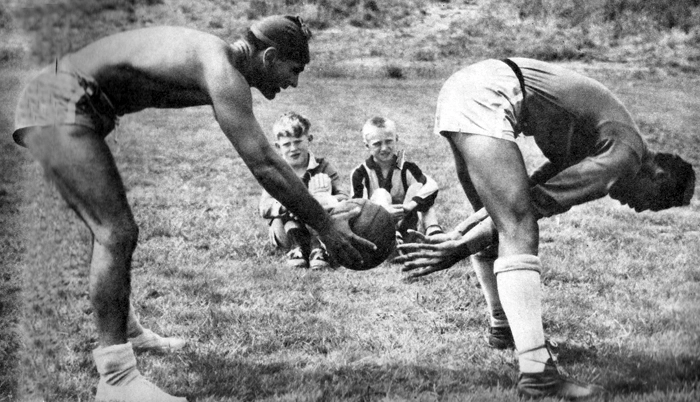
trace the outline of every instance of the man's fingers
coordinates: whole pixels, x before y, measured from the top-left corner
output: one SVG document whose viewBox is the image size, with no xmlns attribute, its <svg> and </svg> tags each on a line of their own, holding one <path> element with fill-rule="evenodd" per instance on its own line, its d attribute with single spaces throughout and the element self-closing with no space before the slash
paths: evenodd
<svg viewBox="0 0 700 402">
<path fill-rule="evenodd" d="M 347 211 L 336 213 L 333 214 L 333 218 L 339 220 L 348 220 L 353 218 L 359 215 L 361 211 L 361 207 L 357 206 Z"/>
<path fill-rule="evenodd" d="M 349 249 L 351 250 L 344 249 L 343 252 L 344 256 L 341 261 L 363 261 L 360 252 L 353 248 Z"/>
<path fill-rule="evenodd" d="M 398 256 L 394 259 L 398 263 L 402 263 L 407 266 L 422 266 L 431 265 L 437 263 L 441 261 L 440 257 L 429 253 L 417 252 L 407 253 Z"/>
<path fill-rule="evenodd" d="M 437 271 L 443 270 L 444 268 L 433 266 L 434 267 L 429 267 L 418 271 L 411 274 L 408 278 L 411 279 L 415 279 L 424 276 L 428 275 Z"/>
<path fill-rule="evenodd" d="M 355 234 L 353 234 L 352 238 L 352 242 L 356 245 L 358 245 L 363 248 L 369 249 L 373 251 L 377 249 L 376 245 L 370 241 L 363 238 Z"/>
<path fill-rule="evenodd" d="M 418 243 L 422 243 L 426 242 L 430 239 L 427 237 L 422 233 L 418 231 L 409 228 L 408 233 L 409 235 L 414 237 L 414 238 Z"/>
<path fill-rule="evenodd" d="M 405 243 L 397 246 L 398 249 L 404 252 L 409 253 L 416 253 L 416 255 L 420 255 L 420 252 L 429 252 L 437 250 L 439 248 L 435 245 L 427 243 Z"/>
<path fill-rule="evenodd" d="M 403 261 L 404 266 L 402 269 L 403 272 L 412 271 L 410 270 L 425 268 L 435 266 L 441 262 L 437 259 L 431 258 L 417 258 L 408 256 L 403 256 L 400 261 L 397 257 L 397 262 Z"/>
</svg>

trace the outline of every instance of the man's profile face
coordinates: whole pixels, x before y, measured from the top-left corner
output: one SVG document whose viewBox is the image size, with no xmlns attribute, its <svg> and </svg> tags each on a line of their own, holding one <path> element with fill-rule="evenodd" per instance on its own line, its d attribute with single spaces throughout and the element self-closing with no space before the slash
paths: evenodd
<svg viewBox="0 0 700 402">
<path fill-rule="evenodd" d="M 642 212 L 647 210 L 658 211 L 667 208 L 658 203 L 663 197 L 661 193 L 661 177 L 659 177 L 659 172 L 643 169 L 631 182 L 624 185 L 619 185 L 613 186 L 610 190 L 610 196 L 618 201 L 622 204 L 627 205 L 632 208 L 637 212 Z"/>
<path fill-rule="evenodd" d="M 271 100 L 283 89 L 290 87 L 297 87 L 299 75 L 303 72 L 305 65 L 297 61 L 287 60 L 277 58 L 269 64 L 266 70 L 266 73 L 257 87 L 260 91 L 267 99 Z"/>
<path fill-rule="evenodd" d="M 281 137 L 277 140 L 276 145 L 283 159 L 293 168 L 305 168 L 308 164 L 308 160 L 310 140 L 311 140 L 308 135 L 301 135 L 300 137 L 286 136 Z"/>
</svg>

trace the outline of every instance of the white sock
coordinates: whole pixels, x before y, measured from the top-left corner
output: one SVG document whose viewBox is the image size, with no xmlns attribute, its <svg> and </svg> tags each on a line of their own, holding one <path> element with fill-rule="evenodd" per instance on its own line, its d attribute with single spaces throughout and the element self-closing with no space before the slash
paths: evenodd
<svg viewBox="0 0 700 402">
<path fill-rule="evenodd" d="M 470 261 L 479 282 L 486 301 L 489 312 L 490 327 L 505 327 L 509 325 L 499 297 L 499 293 L 497 287 L 496 276 L 493 271 L 495 258 L 484 257 L 479 255 L 471 255 Z"/>
<path fill-rule="evenodd" d="M 100 378 L 94 402 L 187 402 L 185 398 L 174 397 L 164 392 L 141 375 L 136 366 L 136 361 L 131 344 L 127 343 L 98 348 L 92 352 Z"/>
<path fill-rule="evenodd" d="M 500 299 L 509 321 L 516 347 L 520 353 L 518 357 L 521 372 L 535 373 L 544 371 L 545 363 L 550 356 L 546 349 L 541 347 L 545 340 L 542 322 L 541 288 L 540 281 L 541 263 L 537 256 L 524 254 L 502 257 L 495 261 L 495 268 Z"/>
<path fill-rule="evenodd" d="M 127 385 L 141 375 L 136 366 L 136 362 L 131 343 L 126 343 L 105 347 L 101 347 L 93 351 L 93 355 L 99 374 L 106 384 L 114 386 Z"/>
</svg>

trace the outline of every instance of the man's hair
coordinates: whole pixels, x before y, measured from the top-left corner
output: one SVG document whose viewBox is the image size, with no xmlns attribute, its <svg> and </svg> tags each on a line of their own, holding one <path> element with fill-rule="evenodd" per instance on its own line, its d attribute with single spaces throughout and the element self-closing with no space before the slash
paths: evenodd
<svg viewBox="0 0 700 402">
<path fill-rule="evenodd" d="M 304 135 L 308 135 L 309 130 L 311 125 L 309 120 L 304 116 L 295 112 L 288 112 L 281 115 L 273 125 L 273 133 L 277 139 L 288 137 L 298 138 Z"/>
<path fill-rule="evenodd" d="M 258 21 L 251 25 L 246 34 L 246 39 L 257 51 L 261 51 L 271 47 L 277 48 L 281 59 L 295 61 L 304 64 L 308 64 L 310 60 L 310 56 L 308 42 L 312 36 L 311 32 L 300 17 L 287 15 L 285 16 L 271 16 Z"/>
<path fill-rule="evenodd" d="M 695 186 L 695 173 L 691 164 L 685 161 L 677 155 L 666 153 L 657 153 L 654 158 L 655 163 L 665 171 L 669 173 L 669 179 L 659 182 L 660 196 L 658 203 L 661 209 L 689 205 L 691 199 L 693 195 Z"/>
<path fill-rule="evenodd" d="M 396 134 L 396 127 L 395 122 L 391 120 L 380 116 L 375 116 L 366 121 L 362 129 L 363 141 L 366 142 L 368 136 L 372 130 L 376 128 Z"/>
</svg>

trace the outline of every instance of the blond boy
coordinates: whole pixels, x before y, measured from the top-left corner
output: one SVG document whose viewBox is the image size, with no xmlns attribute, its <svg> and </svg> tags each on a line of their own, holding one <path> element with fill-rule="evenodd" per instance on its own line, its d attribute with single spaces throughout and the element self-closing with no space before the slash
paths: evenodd
<svg viewBox="0 0 700 402">
<path fill-rule="evenodd" d="M 409 229 L 419 229 L 428 235 L 443 233 L 433 206 L 438 193 L 437 183 L 420 169 L 415 163 L 405 160 L 403 149 L 398 151 L 398 136 L 395 123 L 391 120 L 383 117 L 374 117 L 366 121 L 362 129 L 363 141 L 370 155 L 363 163 L 355 168 L 351 175 L 352 198 L 366 198 L 385 207 L 393 215 L 397 225 L 397 242 L 402 243 Z"/>
<path fill-rule="evenodd" d="M 310 145 L 313 140 L 313 135 L 309 134 L 310 122 L 306 117 L 294 112 L 289 112 L 282 115 L 273 125 L 273 132 L 276 139 L 275 146 L 282 157 L 307 187 L 316 200 L 326 209 L 332 207 L 340 201 L 350 198 L 347 190 L 342 186 L 338 172 L 323 158 L 317 158 L 310 151 Z M 316 232 L 306 225 L 267 192 L 263 190 L 259 206 L 260 215 L 270 222 L 269 239 L 274 246 L 288 250 L 287 255 L 288 266 L 298 268 L 324 269 L 330 266 L 329 257 L 324 245 L 319 240 Z"/>
</svg>

